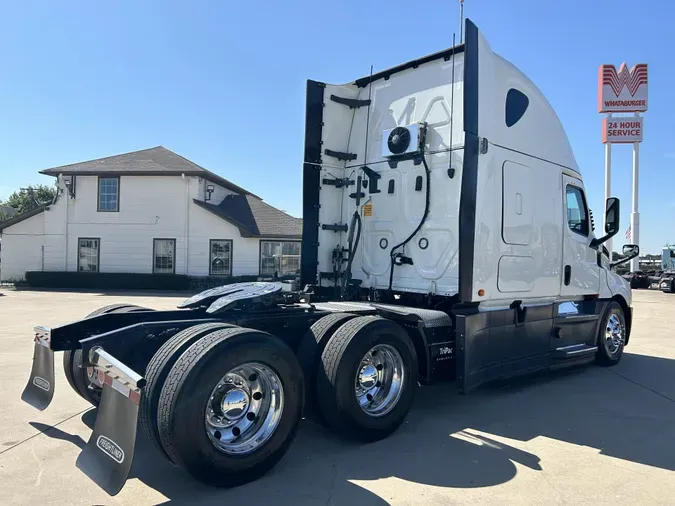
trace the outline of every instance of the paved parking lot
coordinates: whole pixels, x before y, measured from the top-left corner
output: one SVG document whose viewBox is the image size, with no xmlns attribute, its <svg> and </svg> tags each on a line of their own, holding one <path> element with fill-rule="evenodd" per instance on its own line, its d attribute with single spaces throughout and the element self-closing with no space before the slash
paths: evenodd
<svg viewBox="0 0 675 506">
<path fill-rule="evenodd" d="M 653 291 L 634 291 L 635 322 L 631 342 L 620 365 L 610 369 L 591 367 L 483 388 L 467 396 L 456 395 L 451 384 L 421 389 L 413 410 L 404 426 L 390 439 L 365 446 L 344 444 L 310 422 L 303 423 L 298 437 L 284 460 L 269 475 L 252 484 L 229 491 L 203 487 L 163 460 L 147 440 L 140 436 L 130 480 L 119 495 L 111 499 L 74 466 L 78 454 L 91 432 L 96 413 L 68 387 L 57 354 L 56 393 L 51 407 L 40 413 L 18 399 L 30 371 L 32 352 L 32 328 L 35 324 L 56 325 L 80 318 L 100 306 L 125 301 L 160 309 L 173 307 L 184 295 L 65 293 L 0 290 L 0 502 L 4 504 L 159 504 L 170 502 L 197 504 L 311 505 L 316 504 L 348 505 L 489 503 L 496 504 L 672 504 L 675 500 L 675 341 L 675 296 Z"/>
</svg>

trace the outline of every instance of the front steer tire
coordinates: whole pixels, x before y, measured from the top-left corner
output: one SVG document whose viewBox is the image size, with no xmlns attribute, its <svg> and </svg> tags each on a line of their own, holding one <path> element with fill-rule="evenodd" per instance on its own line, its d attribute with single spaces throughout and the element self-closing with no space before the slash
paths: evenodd
<svg viewBox="0 0 675 506">
<path fill-rule="evenodd" d="M 240 485 L 257 479 L 274 467 L 283 457 L 295 438 L 302 415 L 304 395 L 303 375 L 296 357 L 290 348 L 274 336 L 257 330 L 241 328 L 221 329 L 203 337 L 186 350 L 174 365 L 165 381 L 159 401 L 158 428 L 161 443 L 168 456 L 197 480 L 213 486 L 228 487 Z M 212 404 L 211 394 L 227 372 L 248 363 L 258 363 L 273 371 L 278 377 L 283 390 L 283 406 L 278 423 L 267 439 L 254 450 L 241 454 L 228 453 L 216 447 L 206 430 L 205 413 Z"/>
<path fill-rule="evenodd" d="M 611 301 L 608 305 L 602 317 L 599 329 L 597 340 L 598 351 L 596 353 L 596 363 L 603 366 L 612 366 L 618 364 L 622 357 L 624 349 L 627 333 L 627 327 L 624 312 L 622 307 L 617 301 Z M 606 336 L 613 331 L 621 334 L 615 335 L 614 342 Z"/>
<path fill-rule="evenodd" d="M 401 326 L 394 322 L 381 317 L 365 316 L 350 320 L 338 329 L 329 340 L 322 354 L 317 380 L 317 394 L 318 406 L 324 419 L 332 430 L 344 438 L 366 442 L 371 442 L 385 438 L 394 432 L 405 420 L 413 401 L 418 379 L 418 363 L 414 345 L 407 333 Z M 360 406 L 356 391 L 356 385 L 364 357 L 377 346 L 394 348 L 399 354 L 403 372 L 400 395 L 394 405 L 386 412 L 376 416 L 369 414 Z"/>
<path fill-rule="evenodd" d="M 89 381 L 86 368 L 83 365 L 82 349 L 66 350 L 63 355 L 63 366 L 67 381 L 76 393 L 93 405 L 97 407 L 100 402 L 101 390 L 98 388 L 88 389 Z M 91 318 L 102 314 L 143 311 L 150 310 L 136 305 L 126 304 L 114 304 L 99 308 L 86 316 L 85 319 Z"/>
<path fill-rule="evenodd" d="M 159 401 L 165 381 L 175 363 L 186 350 L 199 339 L 217 330 L 234 327 L 233 325 L 219 322 L 195 325 L 177 333 L 164 343 L 154 355 L 147 366 L 145 373 L 146 384 L 143 391 L 139 408 L 139 421 L 149 439 L 155 446 L 168 460 L 173 461 L 166 453 L 161 443 L 159 432 L 157 426 L 157 417 Z"/>
</svg>

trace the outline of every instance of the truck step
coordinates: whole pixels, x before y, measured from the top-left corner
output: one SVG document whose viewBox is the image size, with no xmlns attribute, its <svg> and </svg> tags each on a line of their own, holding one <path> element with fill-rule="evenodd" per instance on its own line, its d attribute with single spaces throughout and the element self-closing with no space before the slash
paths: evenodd
<svg viewBox="0 0 675 506">
<path fill-rule="evenodd" d="M 568 346 L 560 347 L 555 349 L 553 356 L 558 359 L 571 359 L 584 357 L 593 354 L 597 351 L 598 347 L 596 346 L 591 346 L 584 344 L 579 344 Z"/>
</svg>

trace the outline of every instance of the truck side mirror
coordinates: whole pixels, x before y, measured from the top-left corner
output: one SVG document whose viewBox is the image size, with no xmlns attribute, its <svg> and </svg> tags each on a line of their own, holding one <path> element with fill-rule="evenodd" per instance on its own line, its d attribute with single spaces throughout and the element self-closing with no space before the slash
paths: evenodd
<svg viewBox="0 0 675 506">
<path fill-rule="evenodd" d="M 614 197 L 609 197 L 606 202 L 605 223 L 605 234 L 603 237 L 592 240 L 590 246 L 597 249 L 597 247 L 618 233 L 620 224 L 620 202 L 618 198 Z"/>
<path fill-rule="evenodd" d="M 635 244 L 627 244 L 623 246 L 622 252 L 623 256 L 625 256 L 633 258 L 639 255 L 640 249 L 639 251 L 639 246 Z"/>
<path fill-rule="evenodd" d="M 619 199 L 614 197 L 609 197 L 606 202 L 605 225 L 605 233 L 612 236 L 616 234 L 619 230 L 620 214 L 619 215 L 620 207 L 620 203 Z"/>
<path fill-rule="evenodd" d="M 625 244 L 622 249 L 622 254 L 624 258 L 610 264 L 612 268 L 618 265 L 625 263 L 638 256 L 640 252 L 639 246 L 635 244 Z"/>
</svg>

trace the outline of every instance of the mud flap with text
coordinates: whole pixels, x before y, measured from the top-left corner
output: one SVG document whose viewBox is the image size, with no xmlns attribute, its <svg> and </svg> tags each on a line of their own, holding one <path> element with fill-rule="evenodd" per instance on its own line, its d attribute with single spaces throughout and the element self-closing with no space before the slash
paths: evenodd
<svg viewBox="0 0 675 506">
<path fill-rule="evenodd" d="M 145 380 L 113 357 L 99 348 L 93 352 L 92 362 L 97 371 L 100 382 L 103 388 L 96 421 L 92 435 L 77 460 L 76 466 L 110 495 L 116 495 L 123 487 L 131 469 L 134 454 L 140 398 L 140 392 Z"/>
<path fill-rule="evenodd" d="M 116 495 L 124 485 L 130 472 L 134 453 L 139 405 L 107 384 L 103 389 L 94 430 L 87 444 L 77 459 L 77 467 L 81 470 L 110 495 Z"/>
<path fill-rule="evenodd" d="M 54 353 L 50 348 L 50 333 L 49 329 L 41 327 L 35 327 L 35 341 L 32 368 L 28 382 L 21 395 L 21 399 L 25 402 L 40 410 L 43 410 L 48 407 L 52 400 L 54 392 Z"/>
</svg>

